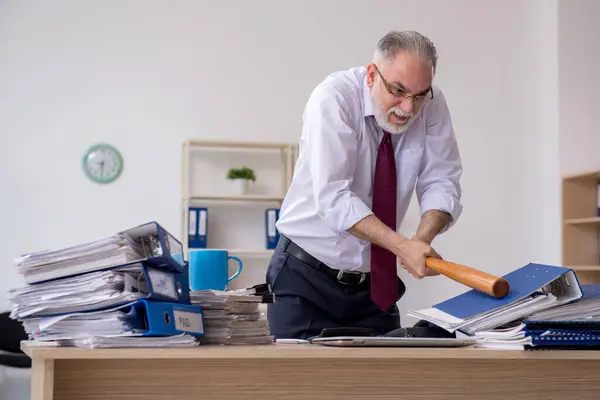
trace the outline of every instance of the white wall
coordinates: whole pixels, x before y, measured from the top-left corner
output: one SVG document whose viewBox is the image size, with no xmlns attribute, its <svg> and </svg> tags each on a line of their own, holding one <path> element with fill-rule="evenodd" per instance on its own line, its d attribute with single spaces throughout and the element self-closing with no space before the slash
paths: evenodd
<svg viewBox="0 0 600 400">
<path fill-rule="evenodd" d="M 499 3 L 482 2 L 468 12 L 469 18 L 478 20 L 476 27 L 461 20 L 456 24 L 466 29 L 445 33 L 452 36 L 443 42 L 440 81 L 446 90 L 464 160 L 465 170 L 463 182 L 465 209 L 461 220 L 451 232 L 440 237 L 435 244 L 445 258 L 498 274 L 504 274 L 529 262 L 556 264 L 560 262 L 560 233 L 558 159 L 557 96 L 557 3 L 541 0 L 515 3 Z M 404 310 L 416 307 L 424 307 L 465 289 L 460 285 L 440 277 L 410 284 L 413 289 L 402 304 Z M 418 225 L 417 207 L 413 204 L 414 213 L 406 232 L 412 232 Z"/>
<path fill-rule="evenodd" d="M 446 92 L 464 161 L 464 215 L 454 229 L 434 243 L 442 255 L 448 259 L 500 274 L 532 261 L 559 262 L 548 248 L 558 247 L 554 237 L 541 234 L 540 229 L 553 214 L 557 156 L 554 131 L 556 104 L 538 99 L 552 95 L 555 86 L 556 6 L 555 1 L 486 1 L 475 0 L 433 1 L 375 1 L 285 2 L 275 0 L 249 3 L 121 1 L 118 6 L 62 0 L 49 5 L 20 2 L 0 5 L 0 131 L 5 142 L 0 146 L 1 220 L 5 228 L 0 246 L 0 261 L 6 276 L 0 283 L 0 292 L 21 283 L 10 262 L 19 254 L 94 238 L 154 218 L 176 233 L 180 233 L 180 144 L 186 138 L 296 141 L 300 132 L 300 118 L 305 100 L 313 87 L 331 71 L 369 62 L 376 40 L 389 29 L 415 28 L 430 36 L 439 49 L 440 61 L 436 82 Z M 108 141 L 122 150 L 125 158 L 125 172 L 117 183 L 103 187 L 88 182 L 79 167 L 83 151 L 96 141 Z M 399 305 L 403 309 L 428 306 L 465 288 L 443 277 L 417 282 L 405 275 L 409 292 Z M 418 223 L 415 203 L 402 232 L 411 234 Z"/>
<path fill-rule="evenodd" d="M 600 62 L 600 54 L 597 49 L 600 38 L 600 27 L 597 22 L 600 14 L 600 2 L 593 0 L 561 0 L 559 4 L 559 32 L 560 110 L 560 150 L 561 170 L 562 174 L 572 174 L 600 169 L 600 134 L 597 123 L 598 109 L 598 95 L 600 91 L 600 80 L 598 76 L 598 66 Z"/>
</svg>

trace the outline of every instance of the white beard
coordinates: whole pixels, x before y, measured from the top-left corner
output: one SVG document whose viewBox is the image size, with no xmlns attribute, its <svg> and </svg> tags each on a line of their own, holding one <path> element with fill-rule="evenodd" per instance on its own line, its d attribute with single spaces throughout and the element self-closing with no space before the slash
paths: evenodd
<svg viewBox="0 0 600 400">
<path fill-rule="evenodd" d="M 387 110 L 384 110 L 379 101 L 379 85 L 374 85 L 371 94 L 371 99 L 373 104 L 375 120 L 380 127 L 381 128 L 386 131 L 393 134 L 399 134 L 404 132 L 409 128 L 410 124 L 414 121 L 415 113 L 405 113 L 398 107 L 393 107 Z M 409 118 L 405 123 L 401 125 L 390 123 L 388 120 L 389 115 L 393 113 L 401 117 L 407 117 Z"/>
</svg>

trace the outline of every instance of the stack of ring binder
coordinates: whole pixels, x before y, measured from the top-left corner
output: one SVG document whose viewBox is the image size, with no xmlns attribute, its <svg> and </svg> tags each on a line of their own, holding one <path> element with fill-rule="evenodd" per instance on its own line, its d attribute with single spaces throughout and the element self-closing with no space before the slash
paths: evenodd
<svg viewBox="0 0 600 400">
<path fill-rule="evenodd" d="M 63 346 L 92 347 L 193 347 L 199 345 L 199 338 L 204 335 L 204 316 L 201 306 L 190 304 L 189 281 L 181 243 L 156 222 L 150 222 L 103 238 L 71 246 L 23 255 L 15 260 L 19 273 L 23 275 L 26 285 L 10 291 L 11 317 L 20 321 L 31 340 L 56 343 Z"/>
<path fill-rule="evenodd" d="M 560 349 L 600 349 L 600 285 L 594 284 L 581 285 L 583 296 L 578 300 L 534 313 L 518 320 L 512 322 L 511 326 L 507 326 L 478 333 L 479 341 L 476 347 L 503 349 L 537 350 Z"/>
</svg>

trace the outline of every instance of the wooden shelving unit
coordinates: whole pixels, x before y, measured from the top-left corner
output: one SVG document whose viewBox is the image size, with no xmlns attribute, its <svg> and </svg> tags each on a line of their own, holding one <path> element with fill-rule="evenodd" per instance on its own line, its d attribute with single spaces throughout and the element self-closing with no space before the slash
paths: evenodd
<svg viewBox="0 0 600 400">
<path fill-rule="evenodd" d="M 563 265 L 574 269 L 582 283 L 600 283 L 600 217 L 598 213 L 598 190 L 597 186 L 600 179 L 600 171 L 592 171 L 585 173 L 563 177 L 562 184 L 562 243 Z"/>
<path fill-rule="evenodd" d="M 207 207 L 227 207 L 234 210 L 247 206 L 247 213 L 255 213 L 268 207 L 280 207 L 292 178 L 294 165 L 298 155 L 297 145 L 289 143 L 245 142 L 207 141 L 189 140 L 182 144 L 181 198 L 182 240 L 186 256 L 189 249 L 188 233 L 189 217 L 189 208 L 194 206 Z M 271 168 L 268 172 L 268 177 L 262 179 L 264 192 L 239 195 L 227 192 L 226 188 L 225 169 L 217 172 L 204 171 L 204 167 L 212 162 L 220 164 L 222 168 L 245 165 L 242 159 L 250 153 L 255 153 L 254 163 L 260 168 L 263 158 L 277 156 L 275 164 L 271 163 Z M 215 244 L 209 233 L 208 248 L 224 248 L 232 255 L 255 258 L 271 256 L 272 251 L 265 248 L 240 248 L 224 239 Z M 198 167 L 193 161 L 204 158 L 209 159 L 204 166 Z M 237 230 L 241 228 L 225 223 L 219 229 Z M 211 220 L 209 211 L 209 229 L 216 222 Z M 198 192 L 197 186 L 203 186 L 202 192 Z M 259 171 L 257 181 L 262 178 Z M 262 214 L 255 219 L 263 218 Z"/>
</svg>

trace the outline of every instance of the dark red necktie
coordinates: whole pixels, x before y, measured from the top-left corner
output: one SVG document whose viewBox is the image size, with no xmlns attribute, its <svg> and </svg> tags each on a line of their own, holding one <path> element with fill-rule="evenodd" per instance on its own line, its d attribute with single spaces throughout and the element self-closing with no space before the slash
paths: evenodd
<svg viewBox="0 0 600 400">
<path fill-rule="evenodd" d="M 383 138 L 379 146 L 375 169 L 372 208 L 373 213 L 387 226 L 396 231 L 396 216 L 397 182 L 394 150 L 390 133 L 384 132 Z M 371 298 L 382 310 L 386 311 L 396 302 L 398 293 L 396 258 L 395 254 L 384 248 L 371 244 Z"/>
</svg>

